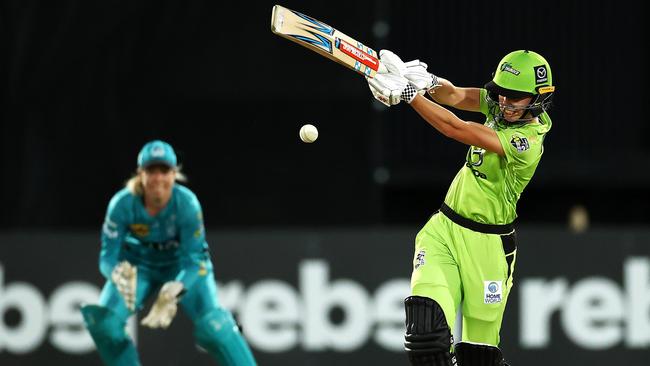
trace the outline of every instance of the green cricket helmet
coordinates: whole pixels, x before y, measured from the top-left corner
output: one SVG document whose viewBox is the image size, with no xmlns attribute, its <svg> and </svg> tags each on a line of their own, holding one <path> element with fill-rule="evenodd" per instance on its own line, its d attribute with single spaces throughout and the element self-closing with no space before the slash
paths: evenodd
<svg viewBox="0 0 650 366">
<path fill-rule="evenodd" d="M 534 118 L 546 111 L 550 106 L 553 93 L 555 89 L 553 82 L 551 70 L 549 63 L 539 54 L 535 52 L 527 50 L 520 50 L 509 53 L 499 63 L 491 81 L 486 84 L 485 88 L 488 92 L 488 101 L 498 105 L 498 96 L 501 95 L 510 98 L 517 98 L 532 97 L 531 103 L 524 109 L 529 111 Z"/>
</svg>

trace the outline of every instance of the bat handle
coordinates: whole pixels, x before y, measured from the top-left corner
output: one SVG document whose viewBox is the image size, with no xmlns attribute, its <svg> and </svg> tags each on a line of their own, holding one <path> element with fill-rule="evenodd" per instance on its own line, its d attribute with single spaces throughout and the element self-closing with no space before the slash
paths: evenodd
<svg viewBox="0 0 650 366">
<path fill-rule="evenodd" d="M 382 64 L 380 60 L 379 65 L 379 66 L 377 70 L 377 73 L 388 73 L 388 72 L 387 68 L 383 65 L 383 62 Z"/>
</svg>

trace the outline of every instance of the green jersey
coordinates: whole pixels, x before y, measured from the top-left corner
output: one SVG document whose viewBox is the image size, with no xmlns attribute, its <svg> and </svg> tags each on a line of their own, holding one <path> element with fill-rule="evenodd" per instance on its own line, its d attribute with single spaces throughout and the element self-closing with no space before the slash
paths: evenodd
<svg viewBox="0 0 650 366">
<path fill-rule="evenodd" d="M 490 112 L 485 98 L 486 90 L 480 89 L 480 110 L 486 117 L 485 125 L 495 130 L 505 153 L 504 158 L 497 154 L 475 146 L 471 146 L 467 154 L 466 161 L 454 179 L 445 198 L 445 203 L 460 215 L 476 222 L 488 224 L 508 224 L 514 221 L 517 216 L 516 211 L 517 202 L 521 194 L 531 179 L 543 153 L 543 143 L 545 135 L 551 128 L 552 123 L 550 118 L 546 112 L 542 113 L 536 122 L 508 127 L 503 127 L 496 124 Z"/>
</svg>

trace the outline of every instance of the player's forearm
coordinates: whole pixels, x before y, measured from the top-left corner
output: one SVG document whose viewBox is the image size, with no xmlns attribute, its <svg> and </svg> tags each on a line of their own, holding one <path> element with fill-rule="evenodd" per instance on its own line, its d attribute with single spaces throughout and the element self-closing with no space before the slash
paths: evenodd
<svg viewBox="0 0 650 366">
<path fill-rule="evenodd" d="M 418 94 L 410 104 L 422 118 L 444 135 L 464 144 L 483 148 L 489 151 L 494 152 L 501 156 L 505 155 L 502 145 L 495 131 L 490 127 L 477 123 L 465 121 L 460 119 L 450 111 Z"/>
<path fill-rule="evenodd" d="M 440 104 L 450 106 L 457 109 L 476 112 L 480 111 L 480 88 L 455 87 L 450 81 L 438 77 L 438 83 L 442 86 L 432 89 L 430 89 L 429 94 L 433 100 Z"/>
<path fill-rule="evenodd" d="M 182 282 L 185 288 L 191 288 L 198 278 L 207 274 L 207 260 L 204 255 L 196 253 L 191 254 L 185 254 L 181 260 L 181 270 L 174 279 L 177 281 Z"/>
<path fill-rule="evenodd" d="M 430 91 L 430 95 L 433 100 L 440 104 L 454 106 L 458 103 L 459 99 L 459 95 L 458 90 L 450 81 L 443 78 L 438 77 L 438 82 L 440 86 L 435 88 Z"/>
<path fill-rule="evenodd" d="M 183 283 L 186 288 L 190 288 L 196 281 L 199 277 L 207 274 L 207 269 L 209 257 L 207 250 L 207 246 L 204 235 L 194 236 L 195 230 L 184 230 L 181 234 L 180 250 L 182 251 L 180 261 L 180 266 L 181 270 L 177 275 L 175 279 Z M 200 227 L 200 233 L 204 232 L 200 223 L 195 223 L 188 226 L 191 228 Z"/>
<path fill-rule="evenodd" d="M 174 280 L 181 282 L 187 288 L 191 288 L 198 279 L 202 274 L 201 269 L 198 265 L 192 265 L 182 269 L 178 274 Z"/>
<path fill-rule="evenodd" d="M 117 263 L 120 250 L 125 234 L 124 225 L 118 223 L 119 221 L 111 217 L 109 211 L 102 227 L 101 238 L 101 246 L 99 262 L 100 271 L 104 276 L 106 278 L 110 280 L 112 270 Z"/>
<path fill-rule="evenodd" d="M 448 137 L 455 138 L 455 132 L 459 130 L 462 126 L 460 124 L 465 123 L 460 120 L 451 112 L 422 96 L 418 95 L 410 104 L 416 112 L 432 126 L 444 135 Z"/>
<path fill-rule="evenodd" d="M 110 242 L 103 242 L 101 252 L 100 250 L 99 267 L 100 271 L 105 278 L 110 279 L 111 277 L 111 273 L 118 261 L 119 251 L 119 244 Z"/>
</svg>

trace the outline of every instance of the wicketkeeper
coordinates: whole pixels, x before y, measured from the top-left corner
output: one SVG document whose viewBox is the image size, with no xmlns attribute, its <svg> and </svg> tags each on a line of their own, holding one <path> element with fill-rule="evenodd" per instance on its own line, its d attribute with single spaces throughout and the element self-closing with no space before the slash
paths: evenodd
<svg viewBox="0 0 650 366">
<path fill-rule="evenodd" d="M 498 64 L 492 80 L 482 88 L 457 87 L 447 80 L 434 76 L 427 71 L 427 65 L 417 60 L 405 63 L 394 53 L 383 49 L 379 57 L 388 70 L 367 81 L 376 99 L 389 106 L 405 101 L 427 122 L 444 135 L 470 146 L 463 165 L 451 184 L 440 210 L 431 217 L 416 237 L 410 296 L 405 299 L 406 319 L 405 348 L 412 365 L 451 366 L 494 366 L 506 364 L 499 348 L 499 334 L 508 294 L 512 288 L 517 246 L 514 225 L 517 203 L 522 192 L 532 178 L 543 152 L 544 139 L 552 124 L 548 113 L 554 89 L 549 63 L 540 55 L 525 49 L 507 54 Z M 485 123 L 464 122 L 440 104 L 468 111 L 479 112 L 485 115 Z M 453 346 L 452 334 L 457 312 L 462 305 L 462 341 Z"/>
<path fill-rule="evenodd" d="M 176 314 L 179 303 L 194 324 L 194 340 L 223 366 L 249 366 L 257 364 L 231 313 L 219 305 L 217 297 L 217 289 L 205 234 L 201 207 L 195 193 L 175 181 L 182 178 L 173 148 L 165 142 L 157 140 L 145 144 L 138 156 L 137 174 L 127 182 L 127 186 L 115 194 L 109 204 L 101 236 L 102 243 L 99 264 L 100 270 L 107 280 L 97 305 L 85 305 L 81 310 L 87 327 L 96 345 L 99 355 L 106 365 L 132 366 L 140 364 L 137 351 L 125 328 L 128 317 L 142 309 L 142 304 L 151 296 L 156 296 L 155 303 L 140 324 L 153 328 L 167 328 Z"/>
</svg>

